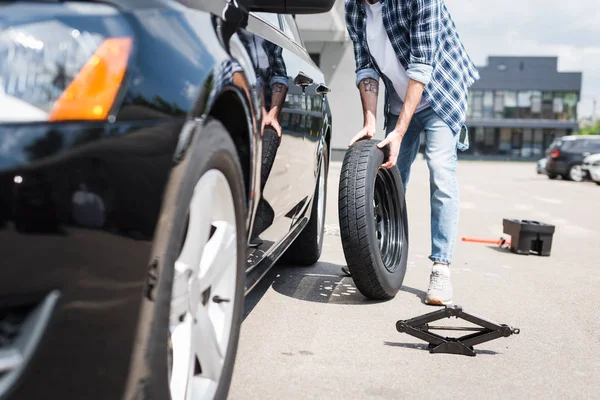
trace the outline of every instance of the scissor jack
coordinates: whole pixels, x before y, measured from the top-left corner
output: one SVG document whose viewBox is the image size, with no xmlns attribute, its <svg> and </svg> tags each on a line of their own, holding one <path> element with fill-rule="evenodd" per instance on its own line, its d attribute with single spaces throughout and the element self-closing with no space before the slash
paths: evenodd
<svg viewBox="0 0 600 400">
<path fill-rule="evenodd" d="M 402 333 L 406 333 L 429 343 L 429 349 L 430 353 L 445 353 L 472 356 L 477 356 L 473 346 L 502 337 L 508 337 L 514 334 L 519 334 L 520 330 L 504 324 L 499 324 L 486 320 L 482 317 L 467 313 L 460 306 L 449 307 L 404 321 L 397 321 L 396 326 L 397 330 Z M 429 323 L 445 318 L 450 318 L 453 317 L 460 318 L 479 326 L 480 327 L 470 327 L 430 326 Z M 476 332 L 461 337 L 455 338 L 444 337 L 431 332 L 432 330 L 453 331 L 469 331 Z"/>
</svg>

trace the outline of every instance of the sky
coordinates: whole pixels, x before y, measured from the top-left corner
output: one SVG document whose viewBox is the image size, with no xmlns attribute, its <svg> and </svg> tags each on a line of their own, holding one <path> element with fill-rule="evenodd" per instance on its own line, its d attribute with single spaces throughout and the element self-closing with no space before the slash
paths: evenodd
<svg viewBox="0 0 600 400">
<path fill-rule="evenodd" d="M 583 72 L 582 92 L 579 107 L 579 117 L 587 117 L 592 115 L 594 96 L 598 101 L 595 117 L 600 118 L 600 2 L 591 0 L 444 0 L 456 24 L 460 37 L 477 66 L 485 65 L 488 56 L 520 55 L 535 56 L 558 56 L 559 72 Z"/>
</svg>

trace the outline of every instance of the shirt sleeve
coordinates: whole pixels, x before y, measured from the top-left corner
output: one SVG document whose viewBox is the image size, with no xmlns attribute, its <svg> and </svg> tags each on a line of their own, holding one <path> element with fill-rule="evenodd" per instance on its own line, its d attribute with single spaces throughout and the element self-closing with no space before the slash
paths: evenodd
<svg viewBox="0 0 600 400">
<path fill-rule="evenodd" d="M 411 79 L 418 81 L 426 85 L 430 82 L 433 70 L 433 64 L 441 29 L 441 0 L 412 0 L 411 18 L 410 47 L 411 47 L 410 58 L 407 74 Z"/>
<path fill-rule="evenodd" d="M 356 66 L 355 71 L 356 75 L 356 79 L 355 83 L 357 88 L 362 79 L 371 78 L 379 82 L 379 76 L 371 62 L 368 52 L 361 41 L 357 31 L 357 26 L 360 21 L 360 14 L 358 9 L 359 5 L 359 2 L 351 0 L 347 0 L 345 4 L 345 13 L 347 30 L 350 38 L 353 43 L 353 48 Z"/>
</svg>

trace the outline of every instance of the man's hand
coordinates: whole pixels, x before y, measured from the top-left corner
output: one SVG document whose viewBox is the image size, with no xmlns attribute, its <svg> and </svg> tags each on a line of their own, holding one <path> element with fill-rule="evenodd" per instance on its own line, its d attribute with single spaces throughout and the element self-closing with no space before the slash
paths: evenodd
<svg viewBox="0 0 600 400">
<path fill-rule="evenodd" d="M 266 111 L 263 115 L 262 124 L 262 129 L 263 133 L 266 126 L 271 126 L 276 132 L 279 138 L 281 139 L 282 135 L 282 129 L 277 116 L 272 113 L 266 113 Z"/>
<path fill-rule="evenodd" d="M 373 137 L 376 131 L 376 127 L 373 125 L 366 125 L 358 134 L 353 137 L 348 146 L 349 147 L 350 147 L 355 143 L 363 139 L 369 139 Z"/>
<path fill-rule="evenodd" d="M 388 169 L 394 167 L 396 164 L 400 149 L 403 136 L 398 130 L 394 129 L 390 134 L 388 134 L 387 138 L 382 141 L 377 145 L 380 149 L 388 145 L 390 146 L 389 157 L 387 161 L 381 166 Z"/>
</svg>

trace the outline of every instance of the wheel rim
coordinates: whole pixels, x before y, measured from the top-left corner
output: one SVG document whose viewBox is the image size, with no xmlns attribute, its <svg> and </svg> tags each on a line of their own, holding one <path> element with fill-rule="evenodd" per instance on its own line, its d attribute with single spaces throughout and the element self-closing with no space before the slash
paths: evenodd
<svg viewBox="0 0 600 400">
<path fill-rule="evenodd" d="M 170 317 L 170 379 L 170 391 L 172 400 L 212 399 L 216 393 L 226 357 L 229 340 L 233 324 L 237 271 L 237 238 L 235 208 L 231 189 L 225 177 L 220 171 L 210 170 L 202 176 L 195 187 L 189 210 L 188 227 L 181 253 L 176 263 Z"/>
<path fill-rule="evenodd" d="M 580 165 L 576 165 L 572 167 L 570 171 L 570 178 L 574 181 L 581 181 L 583 178 L 583 174 L 582 169 Z"/>
<path fill-rule="evenodd" d="M 325 174 L 324 167 L 325 169 L 324 159 L 319 173 L 318 188 L 318 192 L 317 217 L 317 241 L 320 245 L 322 239 L 324 228 L 325 197 Z"/>
<path fill-rule="evenodd" d="M 375 229 L 382 261 L 384 265 L 389 272 L 393 272 L 399 267 L 403 249 L 404 237 L 402 210 L 400 204 L 400 199 L 393 194 L 398 192 L 393 176 L 389 170 L 381 168 L 378 172 L 376 177 L 373 200 Z"/>
</svg>

